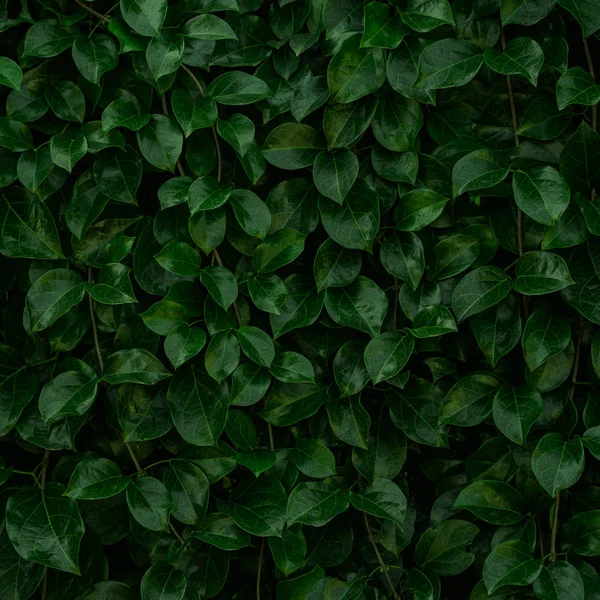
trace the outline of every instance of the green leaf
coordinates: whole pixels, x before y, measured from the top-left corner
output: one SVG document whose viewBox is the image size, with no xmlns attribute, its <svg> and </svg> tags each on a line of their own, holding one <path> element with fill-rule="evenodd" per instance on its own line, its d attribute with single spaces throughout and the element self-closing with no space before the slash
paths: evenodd
<svg viewBox="0 0 600 600">
<path fill-rule="evenodd" d="M 124 440 L 130 442 L 150 440 L 160 437 L 168 432 L 173 425 L 166 403 L 164 388 L 154 388 L 143 385 L 123 384 L 119 388 L 117 402 L 117 413 L 119 424 L 124 434 Z"/>
<path fill-rule="evenodd" d="M 360 44 L 362 48 L 368 47 L 387 48 L 393 49 L 397 47 L 408 32 L 399 16 L 393 14 L 389 6 L 378 2 L 371 2 L 364 5 L 364 17 L 365 29 Z"/>
<path fill-rule="evenodd" d="M 436 574 L 448 576 L 459 574 L 468 568 L 475 558 L 473 553 L 467 552 L 466 547 L 470 546 L 475 537 L 479 533 L 479 529 L 474 524 L 464 521 L 451 519 L 442 522 L 424 532 L 421 536 L 415 548 L 415 559 L 418 566 L 431 568 Z"/>
<path fill-rule="evenodd" d="M 103 74 L 114 69 L 118 63 L 117 46 L 112 37 L 100 34 L 89 37 L 80 34 L 76 37 L 72 47 L 72 54 L 73 60 L 83 77 L 95 85 L 99 85 Z"/>
<path fill-rule="evenodd" d="M 210 127 L 217 121 L 218 115 L 217 106 L 215 100 L 211 97 L 202 97 L 198 98 L 192 95 L 189 91 L 177 88 L 171 93 L 171 104 L 174 115 L 181 127 L 186 138 L 187 138 L 196 130 Z"/>
<path fill-rule="evenodd" d="M 444 208 L 448 201 L 448 199 L 431 190 L 425 189 L 415 189 L 402 196 L 402 201 L 396 213 L 398 220 L 395 228 L 405 231 L 419 231 L 434 221 L 441 215 Z"/>
<path fill-rule="evenodd" d="M 581 438 L 577 436 L 566 442 L 559 433 L 549 433 L 540 439 L 532 455 L 532 467 L 537 480 L 550 496 L 555 497 L 559 491 L 570 487 L 576 483 L 583 473 L 584 465 L 584 452 Z"/>
<path fill-rule="evenodd" d="M 286 577 L 302 567 L 305 559 L 306 549 L 306 543 L 304 535 L 301 528 L 287 528 L 283 530 L 281 538 L 268 538 L 269 547 L 277 567 Z"/>
<path fill-rule="evenodd" d="M 553 0 L 501 0 L 500 14 L 503 25 L 513 24 L 526 25 L 533 25 L 548 15 L 554 6 Z"/>
<path fill-rule="evenodd" d="M 250 536 L 236 525 L 230 517 L 219 513 L 211 513 L 201 521 L 193 535 L 201 541 L 227 551 L 237 550 L 250 545 Z"/>
<path fill-rule="evenodd" d="M 164 344 L 165 354 L 175 369 L 176 369 L 195 356 L 200 352 L 206 343 L 206 334 L 202 329 L 185 324 L 181 324 L 172 328 L 167 335 Z"/>
<path fill-rule="evenodd" d="M 204 472 L 191 461 L 179 460 L 172 460 L 163 473 L 163 482 L 173 499 L 173 506 L 170 511 L 176 519 L 189 525 L 197 525 L 205 515 L 208 505 L 210 484 Z"/>
<path fill-rule="evenodd" d="M 330 153 L 324 152 L 320 152 L 315 159 L 313 166 L 313 177 L 315 185 L 321 194 L 341 205 L 354 184 L 359 171 L 359 164 L 355 155 L 346 148 L 337 152 Z"/>
<path fill-rule="evenodd" d="M 431 90 L 458 87 L 466 84 L 474 78 L 483 63 L 483 55 L 477 46 L 468 42 L 449 38 L 436 41 L 426 47 L 421 53 L 419 59 L 419 77 L 415 83 L 415 87 L 426 90 Z"/>
<path fill-rule="evenodd" d="M 394 152 L 412 151 L 419 132 L 423 125 L 423 114 L 420 105 L 414 100 L 407 99 L 399 95 L 394 95 L 393 97 L 379 102 L 372 126 L 373 133 L 378 142 L 385 148 Z"/>
<path fill-rule="evenodd" d="M 60 81 L 54 84 L 50 83 L 45 85 L 44 90 L 45 98 L 53 112 L 61 119 L 69 121 L 74 121 L 78 123 L 83 123 L 85 115 L 85 99 L 83 93 L 79 87 L 73 83 L 68 81 Z"/>
<path fill-rule="evenodd" d="M 23 48 L 23 57 L 32 57 L 51 58 L 61 53 L 73 44 L 75 37 L 69 30 L 59 26 L 55 20 L 42 20 L 35 23 L 27 32 L 25 36 Z"/>
<path fill-rule="evenodd" d="M 226 386 L 219 385 L 204 372 L 193 365 L 185 369 L 178 371 L 170 383 L 167 395 L 167 400 L 175 427 L 185 441 L 196 446 L 216 446 L 219 438 L 224 429 L 227 418 L 227 409 L 229 402 L 229 394 Z"/>
<path fill-rule="evenodd" d="M 255 248 L 253 259 L 253 265 L 256 271 L 261 274 L 273 272 L 286 265 L 296 260 L 303 251 L 306 236 L 295 229 L 284 228 L 266 237 L 262 243 Z"/>
<path fill-rule="evenodd" d="M 280 315 L 280 310 L 286 300 L 288 293 L 283 281 L 274 273 L 269 275 L 259 275 L 248 280 L 248 288 L 250 296 L 256 307 L 263 311 L 277 315 Z"/>
<path fill-rule="evenodd" d="M 541 295 L 551 293 L 560 290 L 573 284 L 566 261 L 556 254 L 545 252 L 528 252 L 519 259 L 515 267 L 516 278 L 514 284 L 515 291 L 527 295 Z"/>
<path fill-rule="evenodd" d="M 348 398 L 342 398 L 328 402 L 326 407 L 330 425 L 335 435 L 342 441 L 355 447 L 366 449 L 368 446 L 368 436 L 371 423 L 370 415 L 361 405 L 359 395 L 355 395 Z"/>
<path fill-rule="evenodd" d="M 285 383 L 314 383 L 315 375 L 313 366 L 307 358 L 302 355 L 295 352 L 283 352 L 276 355 L 269 369 L 271 374 L 277 379 Z"/>
<path fill-rule="evenodd" d="M 298 523 L 319 527 L 323 526 L 336 516 L 346 511 L 349 506 L 349 493 L 324 482 L 307 482 L 298 484 L 291 492 L 287 501 L 287 514 L 286 518 L 288 527 Z"/>
<path fill-rule="evenodd" d="M 199 211 L 203 211 L 212 210 L 221 206 L 226 202 L 231 193 L 231 188 L 223 188 L 217 180 L 209 176 L 197 178 L 190 186 L 188 195 L 191 214 L 193 215 Z"/>
<path fill-rule="evenodd" d="M 600 18 L 596 12 L 594 2 L 587 0 L 559 0 L 558 4 L 570 12 L 576 19 L 579 23 L 583 31 L 584 36 L 588 37 L 600 28 Z"/>
<path fill-rule="evenodd" d="M 120 0 L 121 13 L 125 21 L 134 31 L 143 36 L 153 37 L 159 34 L 167 13 L 167 0 Z"/>
<path fill-rule="evenodd" d="M 503 158 L 499 155 L 489 150 L 475 150 L 460 159 L 453 167 L 452 174 L 453 195 L 458 196 L 466 192 L 474 191 L 489 188 L 501 183 L 505 178 L 509 171 L 509 167 Z"/>
<path fill-rule="evenodd" d="M 360 253 L 351 251 L 337 244 L 329 238 L 319 248 L 315 256 L 314 269 L 314 276 L 318 291 L 331 287 L 344 287 L 354 281 L 360 272 L 362 264 L 362 259 Z"/>
<path fill-rule="evenodd" d="M 255 130 L 254 124 L 247 116 L 240 114 L 234 114 L 227 121 L 221 120 L 217 120 L 217 131 L 220 136 L 231 145 L 239 156 L 242 157 L 246 154 L 250 147 L 254 138 Z"/>
<path fill-rule="evenodd" d="M 136 154 L 120 151 L 113 153 L 104 153 L 95 161 L 93 169 L 94 178 L 101 192 L 106 196 L 111 199 L 130 204 L 137 204 L 136 196 L 142 177 L 142 162 Z"/>
<path fill-rule="evenodd" d="M 2 567 L 0 567 L 0 579 L 5 590 L 9 590 L 15 599 L 23 599 L 32 597 L 42 580 L 44 573 L 44 569 L 43 565 L 25 560 L 16 552 L 7 535 L 3 535 L 0 539 L 0 554 L 2 561 Z"/>
<path fill-rule="evenodd" d="M 136 301 L 130 278 L 131 269 L 123 264 L 113 263 L 105 266 L 100 269 L 98 278 L 94 285 L 88 288 L 88 292 L 92 298 L 103 304 L 109 305 L 128 304 Z"/>
<path fill-rule="evenodd" d="M 207 289 L 213 299 L 226 311 L 236 300 L 238 293 L 237 281 L 231 272 L 226 268 L 219 266 L 217 267 L 213 266 L 211 267 L 206 267 L 200 271 L 200 281 Z"/>
<path fill-rule="evenodd" d="M 319 207 L 324 227 L 331 239 L 345 248 L 364 250 L 371 252 L 380 223 L 379 206 L 370 199 L 369 190 L 366 185 L 361 185 L 354 188 L 349 194 L 342 205 L 321 196 L 319 200 Z"/>
<path fill-rule="evenodd" d="M 350 492 L 350 501 L 355 508 L 382 519 L 391 520 L 399 526 L 403 528 L 407 504 L 407 500 L 401 489 L 394 483 L 387 479 L 378 478 L 374 480 L 373 484 L 358 493 Z"/>
<path fill-rule="evenodd" d="M 555 316 L 540 308 L 532 314 L 528 319 L 523 333 L 522 342 L 524 357 L 529 369 L 533 371 L 553 356 L 558 354 L 566 348 L 570 340 L 571 330 L 568 320 L 564 317 Z"/>
<path fill-rule="evenodd" d="M 141 476 L 130 480 L 129 484 L 126 491 L 127 503 L 133 517 L 138 523 L 147 529 L 154 531 L 164 531 L 168 529 L 168 525 L 169 513 L 173 505 L 173 500 L 168 490 L 161 482 L 154 478 L 149 476 Z"/>
<path fill-rule="evenodd" d="M 424 308 L 417 314 L 413 320 L 412 326 L 409 330 L 414 337 L 419 338 L 425 338 L 434 337 L 449 333 L 453 333 L 457 331 L 457 327 L 454 318 L 450 312 L 446 307 L 439 305 L 432 305 Z"/>
<path fill-rule="evenodd" d="M 235 335 L 229 331 L 218 331 L 211 339 L 205 353 L 205 367 L 208 374 L 219 383 L 228 377 L 238 366 L 240 357 L 240 345 Z"/>
<path fill-rule="evenodd" d="M 52 137 L 50 141 L 50 153 L 53 163 L 59 167 L 63 168 L 71 173 L 76 163 L 86 155 L 88 146 L 86 138 L 80 134 L 74 137 L 63 134 L 57 134 Z"/>
<path fill-rule="evenodd" d="M 366 366 L 364 358 L 366 343 L 361 340 L 351 340 L 342 346 L 337 353 L 333 363 L 334 376 L 342 398 L 353 396 L 358 393 L 365 387 L 369 380 L 370 376 Z"/>
<path fill-rule="evenodd" d="M 184 277 L 192 277 L 200 275 L 200 268 L 201 258 L 199 253 L 187 243 L 183 242 L 170 242 L 159 251 L 154 258 L 165 270 Z"/>
<path fill-rule="evenodd" d="M 561 173 L 573 191 L 587 192 L 589 189 L 600 186 L 600 137 L 584 120 L 577 130 L 566 142 L 561 153 L 559 162 Z"/>
<path fill-rule="evenodd" d="M 556 224 L 569 205 L 571 194 L 569 187 L 558 171 L 550 166 L 538 166 L 526 171 L 518 171 L 514 173 L 512 185 L 515 201 L 518 207 L 527 215 L 541 224 L 551 226 Z"/>
<path fill-rule="evenodd" d="M 31 132 L 23 123 L 6 117 L 0 117 L 0 147 L 4 147 L 14 152 L 22 152 L 33 148 L 33 140 Z"/>
<path fill-rule="evenodd" d="M 69 269 L 55 269 L 46 272 L 36 280 L 29 290 L 25 299 L 25 308 L 23 324 L 26 330 L 31 334 L 46 329 L 71 309 L 82 301 L 85 291 L 85 286 L 79 274 Z"/>
<path fill-rule="evenodd" d="M 324 111 L 323 122 L 323 126 L 328 148 L 343 148 L 351 145 L 359 139 L 369 126 L 374 116 L 378 103 L 377 97 L 372 96 L 368 96 L 361 101 L 349 104 L 335 104 L 327 105 Z"/>
<path fill-rule="evenodd" d="M 169 32 L 152 38 L 146 49 L 145 55 L 148 66 L 155 80 L 159 80 L 163 76 L 168 75 L 176 71 L 180 67 L 183 56 L 185 42 L 182 35 L 174 34 Z"/>
<path fill-rule="evenodd" d="M 533 583 L 539 575 L 542 567 L 542 559 L 534 559 L 526 543 L 519 540 L 509 540 L 494 547 L 486 559 L 483 568 L 483 579 L 489 595 L 503 585 L 511 585 L 524 586 Z"/>
<path fill-rule="evenodd" d="M 239 224 L 248 235 L 261 239 L 265 238 L 271 225 L 271 214 L 266 204 L 255 194 L 249 190 L 237 189 L 232 192 L 229 198 L 229 202 L 234 212 L 236 218 Z"/>
<path fill-rule="evenodd" d="M 36 487 L 22 487 L 10 495 L 6 507 L 6 531 L 16 551 L 23 559 L 34 562 L 69 573 L 80 574 L 78 557 L 80 545 L 84 532 L 84 526 L 77 503 L 74 499 L 63 497 L 65 487 L 59 483 L 49 482 L 43 491 Z"/>
<path fill-rule="evenodd" d="M 592 510 L 579 513 L 572 517 L 565 525 L 565 534 L 566 540 L 569 544 L 569 549 L 576 554 L 587 556 L 596 556 L 600 555 L 600 510 Z"/>
<path fill-rule="evenodd" d="M 104 110 L 102 114 L 102 130 L 107 133 L 119 127 L 124 127 L 132 131 L 137 131 L 143 127 L 149 122 L 151 115 L 142 113 L 140 105 L 136 97 L 132 95 L 129 95 L 113 100 Z"/>
<path fill-rule="evenodd" d="M 263 331 L 256 327 L 250 326 L 246 326 L 238 329 L 236 333 L 238 339 L 242 350 L 246 356 L 261 366 L 266 367 L 270 367 L 275 355 L 275 350 L 272 339 Z"/>
<path fill-rule="evenodd" d="M 220 104 L 236 106 L 250 104 L 272 96 L 270 89 L 264 81 L 256 77 L 240 71 L 229 71 L 214 79 L 207 88 L 206 94 Z"/>
<path fill-rule="evenodd" d="M 420 378 L 411 378 L 401 392 L 393 394 L 392 400 L 389 405 L 391 419 L 395 426 L 402 430 L 408 438 L 417 443 L 437 447 L 446 447 L 448 443 L 445 427 L 438 425 L 443 399 L 442 393 L 438 387 Z"/>
<path fill-rule="evenodd" d="M 524 499 L 516 489 L 505 483 L 498 481 L 483 481 L 479 480 L 462 489 L 454 504 L 453 509 L 467 509 L 477 517 L 487 522 L 497 525 L 509 525 L 519 522 L 522 518 L 522 513 L 524 509 Z"/>
<path fill-rule="evenodd" d="M 96 397 L 98 380 L 95 375 L 91 376 L 87 373 L 71 369 L 60 374 L 45 385 L 42 390 L 39 400 L 39 407 L 42 418 L 48 422 L 61 415 L 82 415 L 90 408 Z"/>
<path fill-rule="evenodd" d="M 141 153 L 148 162 L 159 169 L 173 172 L 182 150 L 183 142 L 183 136 L 180 130 L 173 122 L 170 118 L 162 115 L 152 115 L 151 120 L 137 132 L 137 139 Z"/>
<path fill-rule="evenodd" d="M 442 25 L 455 25 L 454 19 L 452 15 L 452 10 L 449 3 L 445 0 L 436 0 L 433 2 L 426 0 L 408 0 L 406 8 L 401 14 L 402 19 L 406 25 L 415 31 L 423 33 L 428 32 Z"/>
<path fill-rule="evenodd" d="M 253 535 L 261 537 L 281 537 L 285 521 L 286 492 L 280 482 L 270 479 L 266 479 L 252 483 L 243 490 L 244 493 L 237 496 L 230 501 L 222 503 L 220 508 L 223 513 L 231 517 L 235 524 L 243 530 Z"/>
<path fill-rule="evenodd" d="M 360 35 L 352 35 L 344 40 L 340 48 L 330 61 L 327 71 L 327 80 L 332 102 L 337 103 L 350 103 L 376 91 L 382 86 L 385 80 L 385 61 L 383 51 L 379 48 L 360 48 Z"/>
<path fill-rule="evenodd" d="M 382 290 L 370 279 L 360 276 L 349 286 L 342 288 L 329 288 L 326 293 L 325 304 L 329 316 L 340 325 L 350 327 L 374 336 L 379 333 L 388 308 L 387 298 Z"/>
<path fill-rule="evenodd" d="M 484 55 L 485 62 L 493 71 L 505 75 L 523 75 L 533 86 L 537 86 L 537 80 L 544 61 L 544 52 L 538 43 L 532 39 L 527 37 L 520 37 L 511 40 L 501 54 L 492 48 L 486 48 Z M 559 106 L 560 110 L 565 106 Z"/>
<path fill-rule="evenodd" d="M 548 564 L 548 567 L 544 566 L 533 585 L 534 592 L 538 598 L 545 599 L 554 599 L 558 600 L 570 598 L 574 600 L 584 600 L 585 596 L 584 582 L 578 570 L 571 564 L 565 561 L 560 560 Z"/>
<path fill-rule="evenodd" d="M 258 413 L 260 417 L 269 423 L 278 427 L 285 427 L 296 423 L 315 414 L 327 398 L 325 389 L 313 384 L 301 384 L 275 383 L 270 392 L 265 403 L 263 411 Z"/>
<path fill-rule="evenodd" d="M 153 385 L 161 381 L 170 376 L 170 374 L 158 359 L 151 353 L 141 348 L 135 348 L 118 351 L 108 357 L 103 377 L 103 380 L 111 384 L 132 383 L 136 383 L 144 385 Z"/>
<path fill-rule="evenodd" d="M 186 22 L 183 28 L 183 35 L 190 39 L 203 40 L 225 40 L 230 39 L 237 40 L 237 36 L 228 24 L 224 20 L 213 15 L 203 14 L 193 18 Z"/>
<path fill-rule="evenodd" d="M 120 493 L 128 486 L 129 478 L 122 475 L 119 466 L 110 460 L 99 458 L 85 458 L 76 465 L 64 495 L 77 500 L 95 500 L 108 498 Z"/>
<path fill-rule="evenodd" d="M 600 101 L 600 85 L 597 84 L 588 71 L 580 67 L 574 67 L 563 72 L 556 86 L 556 97 L 559 110 L 563 109 L 567 106 L 574 104 L 579 104 L 588 106 L 592 106 Z"/>
<path fill-rule="evenodd" d="M 141 581 L 140 590 L 142 600 L 183 600 L 186 588 L 186 579 L 184 573 L 175 569 L 165 562 L 157 562 L 146 571 Z"/>
<path fill-rule="evenodd" d="M 456 234 L 443 239 L 431 250 L 431 257 L 428 263 L 427 276 L 430 281 L 440 280 L 451 277 L 464 271 L 474 263 L 479 256 L 480 250 L 479 240 L 472 236 L 461 234 Z"/>
<path fill-rule="evenodd" d="M 316 157 L 325 146 L 324 141 L 318 131 L 307 125 L 299 123 L 285 123 L 271 130 L 261 149 L 264 157 L 270 164 L 281 169 L 292 170 L 303 168 L 312 165 Z"/>
<path fill-rule="evenodd" d="M 336 474 L 335 458 L 332 452 L 320 440 L 305 438 L 297 440 L 296 445 L 290 456 L 290 459 L 302 473 L 308 477 L 315 478 L 325 478 Z"/>
<path fill-rule="evenodd" d="M 497 391 L 493 403 L 493 415 L 494 421 L 499 430 L 509 439 L 517 444 L 524 445 L 530 429 L 542 414 L 544 406 L 542 396 L 536 389 L 525 385 L 515 388 L 505 385 Z"/>
<path fill-rule="evenodd" d="M 369 342 L 364 351 L 364 358 L 366 367 L 373 384 L 377 384 L 398 374 L 406 365 L 411 355 L 414 348 L 414 340 L 412 336 L 396 331 L 377 335 Z"/>
<path fill-rule="evenodd" d="M 440 424 L 458 425 L 464 427 L 469 427 L 479 424 L 491 413 L 495 394 L 501 382 L 492 374 L 484 373 L 472 373 L 460 379 L 448 392 L 443 403 L 439 420 Z"/>
<path fill-rule="evenodd" d="M 0 57 L 0 84 L 20 92 L 23 75 L 22 71 L 18 64 L 9 58 L 5 57 Z"/>
<path fill-rule="evenodd" d="M 9 433 L 19 419 L 23 411 L 29 404 L 38 390 L 38 383 L 34 371 L 22 367 L 4 375 L 0 381 L 0 435 L 4 436 Z"/>
</svg>

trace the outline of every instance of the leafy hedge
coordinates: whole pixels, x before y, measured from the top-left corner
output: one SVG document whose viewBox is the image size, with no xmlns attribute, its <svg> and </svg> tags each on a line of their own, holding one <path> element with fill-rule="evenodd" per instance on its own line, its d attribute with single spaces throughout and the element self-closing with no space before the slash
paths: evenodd
<svg viewBox="0 0 600 600">
<path fill-rule="evenodd" d="M 411 600 L 599 600 L 600 476 L 600 276 L 600 155 L 594 58 L 600 56 L 600 0 L 272 0 L 7 0 L 0 10 L 0 286 L 2 309 L 0 356 L 0 600 L 194 600 L 207 599 L 346 600 L 400 598 Z"/>
</svg>

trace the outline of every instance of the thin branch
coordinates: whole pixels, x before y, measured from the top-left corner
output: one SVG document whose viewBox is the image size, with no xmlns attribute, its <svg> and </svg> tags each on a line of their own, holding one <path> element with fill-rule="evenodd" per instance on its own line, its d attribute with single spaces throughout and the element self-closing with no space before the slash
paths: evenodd
<svg viewBox="0 0 600 600">
<path fill-rule="evenodd" d="M 185 541 L 174 526 L 170 520 L 169 521 L 169 526 L 172 532 L 175 536 L 181 545 L 185 545 Z"/>
<path fill-rule="evenodd" d="M 80 0 L 75 0 L 75 3 L 86 10 L 91 14 L 106 24 L 110 23 L 110 17 L 104 15 L 98 12 Z"/>
<path fill-rule="evenodd" d="M 256 583 L 256 600 L 261 600 L 261 594 L 260 590 L 261 586 L 261 579 L 262 567 L 264 551 L 265 542 L 265 538 L 261 538 L 261 544 L 258 565 Z"/>
<path fill-rule="evenodd" d="M 560 503 L 560 491 L 558 491 L 556 497 L 556 501 L 554 507 L 554 513 L 552 530 L 551 539 L 551 549 L 550 547 L 551 560 L 555 563 L 557 555 L 556 547 L 556 543 L 558 528 L 558 518 Z"/>
<path fill-rule="evenodd" d="M 143 470 L 131 446 L 128 442 L 124 442 L 125 446 L 126 447 L 135 466 L 138 473 L 142 473 L 144 471 Z"/>
<path fill-rule="evenodd" d="M 94 301 L 91 295 L 90 296 L 88 292 L 89 307 L 92 326 L 92 329 L 95 347 L 100 369 L 100 373 L 103 374 L 104 368 L 104 364 L 101 351 L 97 327 L 95 318 L 94 305 Z M 92 283 L 93 280 L 92 275 L 92 267 L 88 267 L 88 282 Z"/>
<path fill-rule="evenodd" d="M 220 182 L 222 174 L 222 158 L 220 146 L 218 136 L 214 124 L 211 128 L 216 148 L 217 158 L 217 181 Z M 181 67 L 192 79 L 197 87 L 201 95 L 204 96 L 204 90 L 200 82 L 194 74 L 186 65 L 182 64 Z"/>
<path fill-rule="evenodd" d="M 270 449 L 271 451 L 275 451 L 275 447 L 274 440 L 273 431 L 271 423 L 267 423 L 268 429 L 269 443 Z"/>
<path fill-rule="evenodd" d="M 390 578 L 388 569 L 379 551 L 376 543 L 373 537 L 369 524 L 367 513 L 363 512 L 364 521 L 367 533 L 379 563 L 384 574 L 393 596 L 393 598 L 399 598 L 398 594 L 395 589 Z"/>
</svg>

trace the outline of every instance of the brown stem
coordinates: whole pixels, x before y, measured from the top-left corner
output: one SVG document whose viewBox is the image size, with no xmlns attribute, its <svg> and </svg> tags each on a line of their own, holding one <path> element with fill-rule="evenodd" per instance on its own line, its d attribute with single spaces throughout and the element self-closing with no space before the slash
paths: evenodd
<svg viewBox="0 0 600 600">
<path fill-rule="evenodd" d="M 595 70 L 593 61 L 589 46 L 588 40 L 583 36 L 583 42 L 588 68 L 589 72 L 591 76 L 594 80 L 596 79 L 595 74 Z M 597 104 L 592 105 L 592 129 L 597 133 L 598 125 L 598 115 Z M 594 202 L 596 194 L 594 187 L 591 191 L 591 202 Z"/>
<path fill-rule="evenodd" d="M 551 559 L 553 562 L 556 561 L 557 554 L 556 547 L 556 543 L 558 528 L 558 517 L 560 502 L 560 491 L 558 491 L 556 496 L 556 500 L 554 508 L 554 513 L 552 530 L 551 539 L 551 546 L 550 551 L 551 555 Z"/>
<path fill-rule="evenodd" d="M 213 125 L 211 128 L 216 148 L 217 158 L 217 181 L 220 182 L 222 174 L 222 158 L 220 146 L 215 126 Z M 204 90 L 200 82 L 194 74 L 186 65 L 182 64 L 181 67 L 192 79 L 197 87 L 201 95 L 204 96 Z"/>
<path fill-rule="evenodd" d="M 373 537 L 369 524 L 367 513 L 363 511 L 365 526 L 368 536 L 380 565 L 384 574 L 393 596 L 394 599 L 399 597 L 393 585 L 389 575 L 389 572 L 378 549 L 377 545 Z"/>
<path fill-rule="evenodd" d="M 540 549 L 540 555 L 542 559 L 545 557 L 544 544 L 543 537 L 540 525 L 539 519 L 536 519 L 536 525 L 538 542 Z"/>
<path fill-rule="evenodd" d="M 89 308 L 95 347 L 101 374 L 103 374 L 104 368 L 104 364 L 101 351 L 97 327 L 95 318 L 94 305 L 94 301 L 91 295 L 88 294 Z M 92 273 L 92 267 L 88 267 L 88 282 L 91 283 L 93 282 Z"/>
<path fill-rule="evenodd" d="M 256 586 L 256 600 L 260 600 L 261 596 L 260 590 L 261 586 L 261 579 L 263 556 L 264 554 L 265 538 L 261 538 L 261 544 L 259 556 L 257 573 Z"/>
<path fill-rule="evenodd" d="M 169 526 L 172 532 L 175 536 L 181 545 L 182 545 L 186 542 L 185 541 L 174 526 L 170 520 L 169 521 Z"/>
<path fill-rule="evenodd" d="M 144 471 L 143 470 L 131 446 L 128 442 L 124 442 L 125 445 L 129 453 L 138 473 L 142 473 Z"/>
<path fill-rule="evenodd" d="M 100 20 L 106 24 L 110 22 L 110 17 L 104 15 L 98 12 L 80 0 L 75 0 L 75 3 L 86 10 Z"/>
<path fill-rule="evenodd" d="M 267 423 L 268 429 L 269 443 L 270 449 L 271 451 L 275 451 L 275 447 L 274 440 L 273 431 L 271 423 Z"/>
</svg>

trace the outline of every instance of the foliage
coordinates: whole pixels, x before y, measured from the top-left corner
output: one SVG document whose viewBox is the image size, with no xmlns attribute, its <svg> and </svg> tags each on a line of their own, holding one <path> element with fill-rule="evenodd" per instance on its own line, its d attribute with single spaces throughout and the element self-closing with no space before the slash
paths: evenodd
<svg viewBox="0 0 600 600">
<path fill-rule="evenodd" d="M 600 458 L 600 208 L 599 87 L 592 62 L 600 55 L 600 2 L 596 0 L 6 0 L 0 6 L 0 284 L 2 311 L 0 354 L 0 600 L 197 600 L 210 598 L 241 600 L 454 600 L 597 600 L 600 596 L 600 476 L 594 462 Z"/>
</svg>

